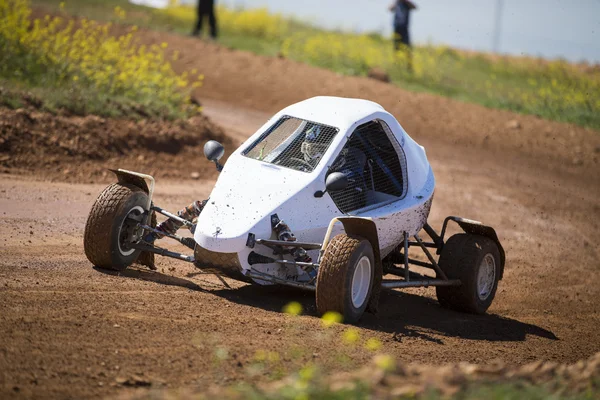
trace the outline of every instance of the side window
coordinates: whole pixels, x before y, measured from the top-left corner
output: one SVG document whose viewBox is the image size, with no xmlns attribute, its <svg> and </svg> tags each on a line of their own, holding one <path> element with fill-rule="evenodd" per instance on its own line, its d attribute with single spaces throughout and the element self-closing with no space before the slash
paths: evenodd
<svg viewBox="0 0 600 400">
<path fill-rule="evenodd" d="M 349 185 L 345 190 L 329 193 L 339 209 L 344 213 L 349 213 L 367 207 L 390 202 L 400 199 L 405 195 L 407 188 L 406 163 L 403 151 L 386 123 L 377 119 L 361 125 L 354 131 L 343 149 L 330 168 L 330 172 L 342 172 L 348 177 Z"/>
</svg>

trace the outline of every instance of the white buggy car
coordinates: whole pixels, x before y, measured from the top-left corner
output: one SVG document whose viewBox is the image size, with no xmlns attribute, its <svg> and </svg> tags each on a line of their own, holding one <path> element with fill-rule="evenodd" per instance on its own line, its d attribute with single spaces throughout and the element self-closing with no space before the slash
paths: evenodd
<svg viewBox="0 0 600 400">
<path fill-rule="evenodd" d="M 135 262 L 153 267 L 154 254 L 177 258 L 194 264 L 202 270 L 261 285 L 280 284 L 316 291 L 317 312 L 337 311 L 349 322 L 356 322 L 366 310 L 376 312 L 380 289 L 425 286 L 435 286 L 441 306 L 474 313 L 484 313 L 491 304 L 504 269 L 505 255 L 494 229 L 479 222 L 456 217 L 446 217 L 439 235 L 427 222 L 435 187 L 434 175 L 423 148 L 410 138 L 393 116 L 376 103 L 364 100 L 328 97 L 315 97 L 290 106 L 279 112 L 230 155 L 224 167 L 218 163 L 225 150 L 218 142 L 209 141 L 203 151 L 221 172 L 214 188 L 197 219 L 191 221 L 166 211 L 152 203 L 154 180 L 151 176 L 123 170 L 114 171 L 119 181 L 103 190 L 93 206 L 86 225 L 84 245 L 87 258 L 98 267 L 122 270 Z M 161 236 L 168 236 L 193 249 L 193 256 L 167 250 L 143 239 L 147 233 L 157 231 L 155 213 L 160 213 L 193 231 L 193 239 L 162 231 Z M 457 222 L 464 232 L 444 240 L 448 221 Z M 419 260 L 408 254 L 413 247 L 423 252 L 427 261 Z M 422 229 L 429 237 L 428 241 L 420 239 Z M 430 249 L 440 256 L 437 262 Z"/>
</svg>

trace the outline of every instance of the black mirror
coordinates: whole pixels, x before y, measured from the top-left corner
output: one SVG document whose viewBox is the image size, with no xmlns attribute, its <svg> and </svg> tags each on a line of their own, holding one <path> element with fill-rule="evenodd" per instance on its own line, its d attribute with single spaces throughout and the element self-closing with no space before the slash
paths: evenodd
<svg viewBox="0 0 600 400">
<path fill-rule="evenodd" d="M 326 184 L 326 190 L 329 192 L 344 190 L 348 185 L 348 179 L 346 175 L 340 172 L 334 172 L 327 176 L 325 186 Z"/>
<path fill-rule="evenodd" d="M 314 197 L 319 198 L 323 197 L 326 192 L 331 192 L 343 190 L 348 187 L 348 179 L 346 175 L 340 172 L 334 172 L 327 176 L 325 184 L 327 189 L 324 191 L 319 190 L 314 193 Z"/>
<path fill-rule="evenodd" d="M 224 154 L 224 148 L 222 144 L 214 140 L 209 140 L 211 141 L 206 142 L 204 146 L 204 154 L 209 161 L 217 163 L 221 159 Z"/>
</svg>

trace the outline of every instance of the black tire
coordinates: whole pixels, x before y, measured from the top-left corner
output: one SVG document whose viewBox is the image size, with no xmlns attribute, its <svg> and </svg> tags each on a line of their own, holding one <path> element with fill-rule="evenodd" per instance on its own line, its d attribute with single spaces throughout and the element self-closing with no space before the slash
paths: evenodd
<svg viewBox="0 0 600 400">
<path fill-rule="evenodd" d="M 116 183 L 109 186 L 101 193 L 92 207 L 86 224 L 84 238 L 84 250 L 89 261 L 97 267 L 122 271 L 135 262 L 141 251 L 127 247 L 127 241 L 142 234 L 140 230 L 132 233 L 133 227 L 136 222 L 126 218 L 131 212 L 139 216 L 147 208 L 148 196 L 143 190 L 134 185 Z"/>
<path fill-rule="evenodd" d="M 490 306 L 495 296 L 501 269 L 501 261 L 498 247 L 494 241 L 487 237 L 471 234 L 455 234 L 444 245 L 439 261 L 439 266 L 449 279 L 461 279 L 462 286 L 436 287 L 436 293 L 439 302 L 443 307 L 475 314 L 484 314 Z M 489 272 L 492 268 L 488 265 L 493 261 L 494 266 L 493 271 L 494 277 L 491 286 L 483 284 L 478 285 L 479 270 L 483 267 L 484 258 Z M 491 282 L 491 273 L 487 282 Z"/>
<path fill-rule="evenodd" d="M 345 323 L 356 323 L 363 314 L 370 300 L 374 278 L 375 267 L 373 250 L 369 241 L 359 236 L 339 234 L 330 241 L 321 260 L 317 277 L 316 292 L 316 299 L 317 311 L 321 315 L 329 311 L 340 312 Z M 354 305 L 352 298 L 352 281 L 359 262 L 363 257 L 367 257 L 370 263 L 370 279 L 366 296 L 362 304 Z"/>
</svg>

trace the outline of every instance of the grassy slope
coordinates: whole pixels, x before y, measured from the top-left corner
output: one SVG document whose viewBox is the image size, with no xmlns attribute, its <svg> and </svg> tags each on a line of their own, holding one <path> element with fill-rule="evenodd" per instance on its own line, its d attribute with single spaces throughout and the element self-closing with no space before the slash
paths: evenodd
<svg viewBox="0 0 600 400">
<path fill-rule="evenodd" d="M 62 19 L 44 19 L 45 12 L 35 11 L 31 17 L 43 20 L 28 28 L 27 3 L 21 1 L 13 3 L 2 2 L 0 14 L 6 13 L 3 26 L 0 30 L 0 105 L 15 109 L 28 106 L 54 113 L 63 112 L 79 115 L 93 114 L 110 117 L 157 118 L 177 119 L 196 114 L 199 108 L 189 103 L 187 84 L 200 85 L 196 75 L 184 77 L 176 74 L 162 59 L 164 53 L 160 47 L 146 49 L 144 53 L 135 51 L 125 34 L 117 39 L 97 25 L 81 23 L 72 28 Z M 59 14 L 59 3 L 51 3 L 50 7 L 56 7 L 55 14 Z M 95 9 L 86 9 L 92 16 Z"/>
<path fill-rule="evenodd" d="M 554 76 L 543 67 L 530 69 L 531 64 L 517 58 L 495 58 L 477 54 L 468 56 L 447 48 L 440 55 L 439 49 L 415 48 L 415 59 L 420 58 L 427 71 L 421 76 L 408 73 L 405 68 L 396 66 L 386 67 L 393 82 L 409 90 L 430 92 L 468 102 L 475 102 L 489 107 L 507 109 L 521 113 L 532 114 L 548 119 L 574 123 L 600 129 L 600 88 L 592 85 L 588 91 L 585 87 L 587 76 L 597 82 L 599 71 L 595 68 L 587 75 L 570 76 L 562 71 L 556 72 L 556 76 L 565 88 L 577 86 L 576 92 L 587 98 L 587 104 L 574 105 L 556 99 L 561 94 L 544 97 L 541 93 L 544 87 L 560 94 L 560 89 L 552 88 L 550 82 Z M 194 14 L 171 16 L 146 7 L 134 5 L 125 0 L 80 0 L 66 3 L 65 11 L 71 14 L 106 21 L 120 22 L 113 11 L 118 5 L 128 13 L 125 22 L 147 28 L 185 34 L 190 34 Z M 284 38 L 274 37 L 260 37 L 234 32 L 225 25 L 221 25 L 219 42 L 228 47 L 250 51 L 261 55 L 274 56 L 280 54 Z M 348 74 L 366 75 L 368 67 L 359 63 L 332 63 L 325 57 L 309 60 L 301 51 L 288 55 L 294 59 Z M 286 32 L 287 38 L 299 31 L 308 36 L 325 32 L 292 20 Z M 58 10 L 60 0 L 33 0 L 32 4 L 53 11 Z M 389 40 L 371 34 L 371 44 L 381 50 L 391 46 Z"/>
</svg>

